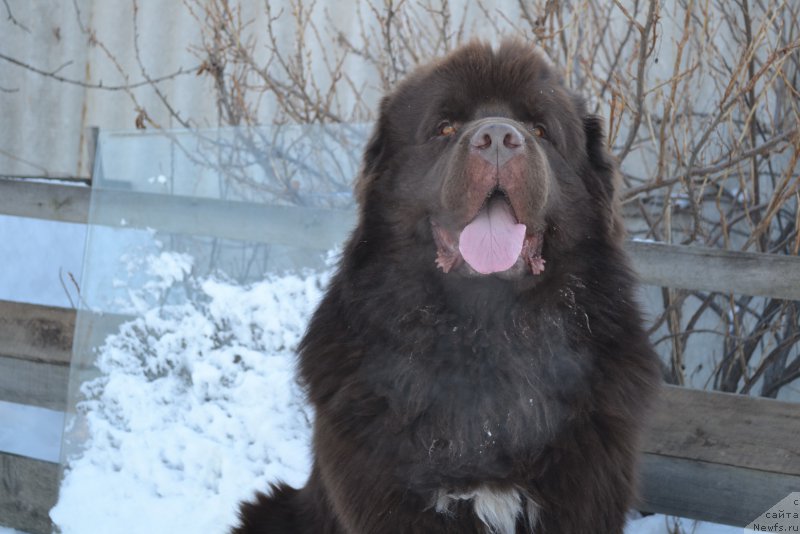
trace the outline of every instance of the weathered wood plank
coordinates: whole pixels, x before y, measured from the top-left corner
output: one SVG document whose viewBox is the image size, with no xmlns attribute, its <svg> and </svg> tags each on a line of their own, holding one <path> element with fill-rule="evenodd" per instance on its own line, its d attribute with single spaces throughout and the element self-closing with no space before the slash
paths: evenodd
<svg viewBox="0 0 800 534">
<path fill-rule="evenodd" d="M 646 453 L 751 469 L 766 472 L 781 473 L 800 477 L 800 405 L 771 399 L 697 390 L 666 385 L 662 390 L 658 406 L 650 420 L 643 447 Z"/>
<path fill-rule="evenodd" d="M 247 202 L 235 202 L 187 197 L 111 191 L 101 191 L 94 205 L 93 222 L 119 226 L 122 216 L 125 220 L 125 225 L 142 228 L 152 227 L 164 231 L 190 235 L 201 235 L 262 243 L 277 244 L 322 250 L 329 249 L 343 240 L 354 225 L 356 215 L 351 211 L 342 211 L 297 207 L 273 206 Z"/>
<path fill-rule="evenodd" d="M 57 501 L 60 476 L 60 469 L 58 464 L 36 460 L 11 454 L 0 452 L 0 522 L 4 526 L 10 527 L 33 534 L 51 534 L 53 527 L 48 514 Z"/>
<path fill-rule="evenodd" d="M 133 317 L 109 313 L 97 314 L 85 312 L 80 330 L 76 331 L 77 310 L 72 309 L 0 300 L 0 356 L 45 363 L 69 365 L 71 361 L 72 350 L 76 343 L 83 348 L 97 331 L 102 335 L 115 331 L 121 323 L 132 319 Z"/>
<path fill-rule="evenodd" d="M 643 498 L 642 510 L 742 526 L 746 524 L 800 486 L 800 405 L 769 399 L 665 386 L 649 423 L 643 444 L 644 460 L 642 468 Z"/>
<path fill-rule="evenodd" d="M 49 363 L 70 364 L 76 315 L 74 310 L 65 308 L 37 305 L 0 300 L 0 337 L 3 343 L 0 349 L 1 355 Z"/>
<path fill-rule="evenodd" d="M 0 180 L 0 213 L 73 222 L 87 222 L 91 194 L 95 195 L 92 221 L 96 224 L 142 228 L 155 228 L 167 232 L 297 246 L 325 250 L 342 241 L 355 224 L 356 212 L 296 207 L 268 206 L 256 203 L 227 201 L 126 191 L 118 191 L 10 180 Z M 792 256 L 725 251 L 715 249 L 644 242 L 629 242 L 626 247 L 643 282 L 648 284 L 695 290 L 706 290 L 800 300 L 800 258 Z"/>
<path fill-rule="evenodd" d="M 87 187 L 33 182 L 21 180 L 0 180 L 0 213 L 8 215 L 53 220 L 65 222 L 86 223 L 89 210 L 91 189 Z"/>
<path fill-rule="evenodd" d="M 773 473 L 708 462 L 645 453 L 641 468 L 641 503 L 637 506 L 639 510 L 743 527 L 792 492 L 800 489 L 800 477 L 792 475 Z M 769 454 L 769 450 L 765 447 L 764 454 Z"/>
<path fill-rule="evenodd" d="M 800 409 L 800 405 L 762 398 L 665 386 L 649 422 L 642 448 L 644 455 L 641 475 L 643 500 L 640 510 L 668 514 L 743 527 L 770 507 L 800 487 Z"/>
<path fill-rule="evenodd" d="M 353 211 L 326 210 L 300 207 L 271 206 L 249 202 L 236 202 L 171 195 L 164 195 L 127 191 L 117 191 L 60 185 L 0 180 L 0 213 L 11 215 L 81 223 L 87 223 L 90 195 L 94 195 L 92 223 L 118 227 L 155 228 L 161 231 L 190 235 L 199 235 L 264 243 L 279 244 L 326 250 L 343 240 L 354 224 L 356 215 Z"/>
<path fill-rule="evenodd" d="M 53 364 L 14 358 L 10 358 L 0 355 L 0 400 L 42 407 L 60 411 L 65 411 L 68 392 L 69 374 L 69 365 Z"/>
<path fill-rule="evenodd" d="M 800 257 L 771 254 L 727 251 L 693 246 L 680 246 L 657 243 L 631 241 L 625 245 L 633 260 L 634 267 L 643 283 L 677 288 L 773 297 L 783 299 L 800 300 Z"/>
</svg>

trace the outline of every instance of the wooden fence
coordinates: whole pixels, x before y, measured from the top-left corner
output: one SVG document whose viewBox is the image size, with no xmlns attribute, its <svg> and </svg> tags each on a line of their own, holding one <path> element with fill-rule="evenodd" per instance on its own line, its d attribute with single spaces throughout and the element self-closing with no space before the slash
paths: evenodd
<svg viewBox="0 0 800 534">
<path fill-rule="evenodd" d="M 800 486 L 800 405 L 772 400 L 666 386 L 643 445 L 643 486 L 641 510 L 743 526 Z M 117 206 L 136 205 L 139 216 L 124 222 L 131 227 L 156 227 L 178 233 L 195 233 L 199 219 L 217 237 L 276 243 L 296 241 L 300 230 L 307 246 L 324 248 L 353 224 L 354 216 L 348 212 L 324 212 L 295 208 L 272 208 L 261 205 L 208 200 L 127 192 L 94 191 L 104 197 L 103 210 L 93 213 L 92 221 L 112 225 L 119 225 Z M 0 301 L 0 400 L 64 410 L 75 321 L 75 310 Z M 762 254 L 743 253 L 630 241 L 627 246 L 643 284 L 695 290 L 707 290 L 800 300 L 800 258 Z M 0 524 L 36 533 L 52 531 L 47 514 L 56 500 L 60 476 L 59 465 L 0 452 Z M 88 220 L 90 187 L 0 180 L 0 214 L 84 223 Z"/>
</svg>

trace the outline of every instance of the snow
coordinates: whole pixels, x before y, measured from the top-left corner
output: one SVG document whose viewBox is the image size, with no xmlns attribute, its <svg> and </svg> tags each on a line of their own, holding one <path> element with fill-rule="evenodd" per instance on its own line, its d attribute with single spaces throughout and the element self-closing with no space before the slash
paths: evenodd
<svg viewBox="0 0 800 534">
<path fill-rule="evenodd" d="M 50 513 L 64 534 L 106 532 L 106 524 L 127 525 L 125 532 L 155 533 L 200 531 L 222 532 L 235 521 L 236 503 L 277 480 L 302 486 L 310 468 L 309 448 L 311 411 L 303 402 L 301 390 L 294 380 L 294 350 L 327 282 L 328 272 L 278 275 L 247 287 L 212 278 L 197 280 L 190 277 L 191 257 L 165 252 L 148 257 L 150 280 L 131 294 L 131 304 L 140 308 L 139 317 L 125 324 L 100 347 L 97 364 L 103 375 L 82 385 L 85 400 L 77 406 L 82 416 L 71 422 L 70 433 L 85 436 L 85 451 L 70 458 L 58 505 Z M 188 298 L 178 304 L 154 305 L 159 296 L 189 285 Z M 92 513 L 86 513 L 85 503 L 92 502 Z"/>
<path fill-rule="evenodd" d="M 313 414 L 295 380 L 295 349 L 330 276 L 330 270 L 271 275 L 262 281 L 245 287 L 216 277 L 194 278 L 191 256 L 161 251 L 143 257 L 148 278 L 136 289 L 128 288 L 130 306 L 137 316 L 107 338 L 97 354 L 101 376 L 84 383 L 77 416 L 69 422 L 68 435 L 83 440 L 83 451 L 69 456 L 59 501 L 50 515 L 64 534 L 106 533 L 112 524 L 116 533 L 225 532 L 236 520 L 237 503 L 279 479 L 301 487 L 310 469 L 310 427 Z M 660 516 L 631 519 L 625 534 L 667 534 L 677 521 Z M 728 534 L 742 530 L 680 520 L 684 532 L 700 534 Z"/>
<path fill-rule="evenodd" d="M 151 184 L 156 183 L 156 182 L 163 185 L 168 183 L 168 178 L 162 174 L 158 174 L 160 175 L 148 177 L 147 182 Z"/>
</svg>

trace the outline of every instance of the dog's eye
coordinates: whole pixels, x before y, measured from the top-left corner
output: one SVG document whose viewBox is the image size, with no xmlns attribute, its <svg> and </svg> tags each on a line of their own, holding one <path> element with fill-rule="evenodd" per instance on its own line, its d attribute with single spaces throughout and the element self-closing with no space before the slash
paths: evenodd
<svg viewBox="0 0 800 534">
<path fill-rule="evenodd" d="M 437 135 L 445 137 L 450 136 L 456 133 L 457 129 L 455 125 L 449 121 L 446 120 L 439 123 L 437 127 Z"/>
<path fill-rule="evenodd" d="M 546 137 L 546 131 L 544 127 L 540 124 L 534 124 L 531 128 L 531 132 L 535 137 L 544 138 Z"/>
</svg>

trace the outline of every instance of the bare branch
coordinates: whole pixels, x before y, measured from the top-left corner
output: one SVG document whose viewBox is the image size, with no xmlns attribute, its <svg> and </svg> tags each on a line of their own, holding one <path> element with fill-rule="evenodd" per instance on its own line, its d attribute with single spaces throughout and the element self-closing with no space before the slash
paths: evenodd
<svg viewBox="0 0 800 534">
<path fill-rule="evenodd" d="M 191 74 L 197 71 L 200 66 L 195 66 L 188 69 L 181 68 L 177 71 L 170 74 L 149 80 L 144 80 L 132 83 L 113 85 L 106 85 L 101 82 L 97 83 L 89 83 L 79 80 L 72 79 L 61 76 L 56 73 L 72 62 L 66 63 L 53 70 L 49 71 L 44 70 L 27 63 L 4 54 L 0 52 L 0 59 L 32 72 L 55 80 L 59 82 L 77 86 L 89 89 L 99 89 L 109 91 L 126 91 L 142 87 L 152 86 L 154 84 L 159 84 L 187 74 Z"/>
<path fill-rule="evenodd" d="M 6 9 L 7 16 L 7 20 L 24 31 L 30 34 L 30 30 L 24 25 L 17 20 L 14 16 L 8 3 L 8 0 L 3 0 L 3 3 Z"/>
</svg>

